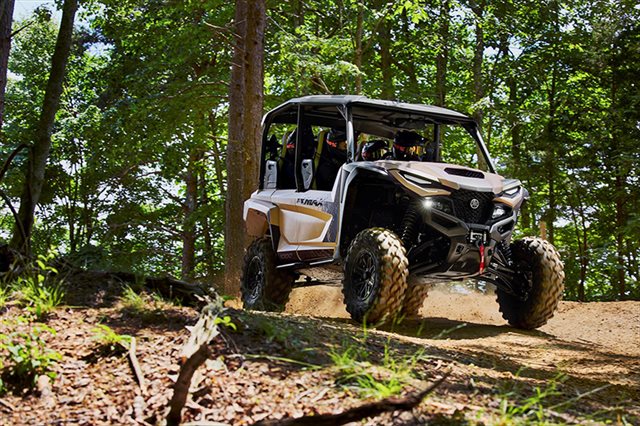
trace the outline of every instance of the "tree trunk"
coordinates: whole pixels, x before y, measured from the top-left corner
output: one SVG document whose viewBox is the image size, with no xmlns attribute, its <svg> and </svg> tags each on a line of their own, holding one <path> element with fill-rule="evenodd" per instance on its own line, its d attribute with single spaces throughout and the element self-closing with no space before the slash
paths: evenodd
<svg viewBox="0 0 640 426">
<path fill-rule="evenodd" d="M 197 148 L 192 148 L 188 161 L 187 170 L 184 177 L 186 189 L 186 193 L 185 200 L 183 204 L 183 223 L 182 238 L 183 242 L 181 272 L 181 279 L 185 281 L 192 281 L 195 265 L 196 229 L 194 215 L 197 207 L 198 185 L 197 163 L 201 158 L 201 150 Z"/>
<path fill-rule="evenodd" d="M 484 85 L 482 72 L 484 55 L 484 32 L 483 28 L 484 8 L 484 1 L 472 2 L 471 7 L 475 17 L 475 39 L 473 65 L 472 69 L 473 79 L 473 84 L 474 102 L 476 105 L 474 109 L 473 116 L 479 127 L 482 128 L 483 112 L 482 108 L 477 104 L 482 101 L 484 94 Z"/>
<path fill-rule="evenodd" d="M 393 79 L 391 43 L 391 34 L 389 25 L 384 18 L 380 25 L 378 34 L 380 49 L 380 64 L 382 75 L 381 99 L 394 100 L 395 98 Z"/>
<path fill-rule="evenodd" d="M 473 78 L 474 107 L 473 116 L 480 130 L 483 128 L 483 110 L 481 103 L 484 97 L 484 84 L 482 71 L 483 67 L 484 53 L 484 31 L 483 27 L 484 11 L 484 0 L 478 2 L 472 1 L 471 8 L 475 16 L 475 40 L 473 64 L 472 70 Z M 478 168 L 484 170 L 488 170 L 488 166 L 479 147 L 477 148 Z"/>
<path fill-rule="evenodd" d="M 362 92 L 362 69 L 363 49 L 362 36 L 363 38 L 364 3 L 360 2 L 358 4 L 358 10 L 356 23 L 355 44 L 355 48 L 354 63 L 358 70 L 359 71 L 355 78 L 355 94 L 360 95 Z"/>
<path fill-rule="evenodd" d="M 449 37 L 450 5 L 449 0 L 442 0 L 440 7 L 440 12 L 438 28 L 438 52 L 436 58 L 436 89 L 435 104 L 442 107 L 446 106 L 446 79 L 449 48 L 448 50 Z"/>
<path fill-rule="evenodd" d="M 244 82 L 245 93 L 243 125 L 244 139 L 243 143 L 244 151 L 244 175 L 243 200 L 248 198 L 257 189 L 259 170 L 259 158 L 261 147 L 261 123 L 263 111 L 264 65 L 264 42 L 266 23 L 266 0 L 257 0 L 247 2 L 253 7 L 248 8 L 245 49 L 244 56 Z M 242 204 L 239 210 L 242 211 Z"/>
<path fill-rule="evenodd" d="M 211 133 L 211 148 L 213 155 L 214 166 L 214 170 L 216 178 L 216 182 L 218 186 L 218 190 L 222 193 L 224 192 L 225 188 L 223 173 L 223 166 L 222 161 L 223 159 L 217 137 L 217 130 L 216 117 L 213 112 L 209 112 L 208 117 Z"/>
<path fill-rule="evenodd" d="M 621 173 L 620 166 L 616 167 L 615 186 L 616 225 L 616 239 L 617 265 L 617 287 L 619 300 L 626 300 L 626 280 L 624 256 L 624 240 L 625 236 L 624 229 L 627 219 L 625 210 L 624 189 L 624 181 Z"/>
<path fill-rule="evenodd" d="M 35 140 L 30 152 L 26 176 L 21 196 L 19 215 L 20 224 L 16 226 L 11 243 L 12 247 L 24 253 L 30 253 L 30 242 L 34 219 L 34 211 L 39 200 L 44 180 L 45 170 L 49 155 L 51 144 L 51 137 L 56 113 L 58 109 L 63 86 L 63 82 L 71 46 L 74 20 L 78 5 L 76 0 L 65 0 L 63 6 L 60 27 L 52 59 L 52 65 L 45 93 L 42 110 L 35 134 Z"/>
<path fill-rule="evenodd" d="M 214 274 L 214 266 L 212 261 L 213 253 L 213 244 L 211 234 L 211 230 L 208 215 L 204 214 L 201 219 L 202 232 L 204 243 L 204 262 L 207 276 L 210 280 Z M 210 201 L 207 191 L 207 187 L 206 168 L 204 164 L 198 170 L 199 177 L 198 182 L 198 187 L 200 203 L 201 206 L 208 206 Z"/>
<path fill-rule="evenodd" d="M 547 123 L 545 127 L 544 139 L 546 155 L 545 160 L 545 166 L 549 190 L 548 199 L 548 208 L 545 217 L 548 223 L 548 228 L 549 242 L 554 245 L 555 229 L 555 222 L 557 205 L 555 188 L 556 184 L 556 162 L 558 161 L 555 146 L 555 121 L 557 109 L 557 65 L 554 59 L 554 61 L 551 78 L 551 85 L 548 93 L 549 109 L 549 114 Z"/>
<path fill-rule="evenodd" d="M 14 0 L 0 0 L 0 140 L 2 140 L 2 130 L 4 119 L 5 95 L 7 81 L 8 61 L 11 45 L 12 18 L 14 7 Z"/>
<path fill-rule="evenodd" d="M 250 8 L 247 0 L 236 0 L 236 11 L 235 18 L 236 32 L 229 97 L 229 126 L 227 152 L 227 185 L 225 235 L 225 293 L 236 294 L 239 288 L 239 280 L 243 256 L 247 241 L 242 215 L 244 201 L 258 185 L 258 155 L 261 144 L 260 131 L 263 97 L 263 75 L 264 33 L 266 21 L 266 7 L 265 0 L 252 1 Z"/>
</svg>

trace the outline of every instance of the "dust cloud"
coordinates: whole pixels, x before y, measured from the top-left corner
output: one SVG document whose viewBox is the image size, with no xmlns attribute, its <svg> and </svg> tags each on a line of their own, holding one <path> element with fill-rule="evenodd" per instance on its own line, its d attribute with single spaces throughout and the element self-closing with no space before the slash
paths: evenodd
<svg viewBox="0 0 640 426">
<path fill-rule="evenodd" d="M 452 320 L 477 322 L 491 324 L 504 324 L 498 309 L 492 289 L 487 294 L 457 285 L 443 284 L 438 284 L 432 287 L 426 300 L 420 312 L 423 317 L 440 317 Z M 298 288 L 293 290 L 289 302 L 286 307 L 286 312 L 296 314 L 338 318 L 348 318 L 349 316 L 344 307 L 341 287 L 318 285 L 318 286 Z"/>
</svg>

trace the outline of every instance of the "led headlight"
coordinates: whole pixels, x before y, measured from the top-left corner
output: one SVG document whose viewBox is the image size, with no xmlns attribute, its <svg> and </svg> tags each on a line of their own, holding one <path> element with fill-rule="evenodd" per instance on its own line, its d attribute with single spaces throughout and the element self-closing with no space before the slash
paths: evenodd
<svg viewBox="0 0 640 426">
<path fill-rule="evenodd" d="M 517 194 L 520 190 L 521 187 L 520 186 L 516 186 L 514 187 L 504 191 L 504 194 L 509 196 L 513 196 Z"/>
<path fill-rule="evenodd" d="M 450 204 L 447 200 L 440 199 L 438 198 L 430 197 L 423 200 L 423 205 L 427 210 L 432 209 L 441 211 L 448 214 L 453 214 L 452 208 Z"/>
<path fill-rule="evenodd" d="M 494 209 L 492 213 L 492 219 L 496 219 L 503 216 L 508 213 L 508 209 L 507 207 L 503 205 L 498 204 L 494 206 Z"/>
</svg>

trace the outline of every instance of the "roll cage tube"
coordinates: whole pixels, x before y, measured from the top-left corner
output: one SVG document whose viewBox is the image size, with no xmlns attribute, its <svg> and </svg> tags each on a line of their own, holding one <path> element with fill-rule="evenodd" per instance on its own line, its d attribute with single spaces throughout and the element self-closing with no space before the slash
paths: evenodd
<svg viewBox="0 0 640 426">
<path fill-rule="evenodd" d="M 347 107 L 344 112 L 346 124 L 347 144 L 347 163 L 354 162 L 355 160 L 355 154 L 357 150 L 354 131 L 352 116 L 352 112 L 351 107 Z"/>
<path fill-rule="evenodd" d="M 437 162 L 441 162 L 441 131 L 440 126 L 437 122 L 434 125 L 434 139 L 436 152 L 435 153 L 435 161 Z"/>
<path fill-rule="evenodd" d="M 304 192 L 304 184 L 303 179 L 301 173 L 302 150 L 301 146 L 302 134 L 302 127 L 304 122 L 303 118 L 303 114 L 304 108 L 301 104 L 298 104 L 297 116 L 296 143 L 294 155 L 294 173 L 296 184 L 296 192 Z"/>
<path fill-rule="evenodd" d="M 267 115 L 264 115 L 262 122 L 262 143 L 260 152 L 259 171 L 259 185 L 258 189 L 263 191 L 264 187 L 264 177 L 267 157 L 266 159 L 266 153 L 268 137 L 268 132 L 271 125 L 272 119 L 267 119 Z"/>
<path fill-rule="evenodd" d="M 474 121 L 473 123 L 466 123 L 462 125 L 468 132 L 476 142 L 488 166 L 490 173 L 496 173 L 495 167 L 484 142 L 477 125 Z"/>
</svg>

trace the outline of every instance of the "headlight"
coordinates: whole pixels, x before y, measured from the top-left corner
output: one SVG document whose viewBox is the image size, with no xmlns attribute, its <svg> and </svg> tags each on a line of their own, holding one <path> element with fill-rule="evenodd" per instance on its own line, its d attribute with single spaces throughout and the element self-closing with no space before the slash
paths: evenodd
<svg viewBox="0 0 640 426">
<path fill-rule="evenodd" d="M 509 210 L 508 207 L 498 204 L 494 206 L 494 209 L 492 213 L 492 219 L 496 219 L 501 217 L 507 214 Z"/>
<path fill-rule="evenodd" d="M 441 211 L 448 214 L 453 214 L 453 211 L 451 205 L 448 200 L 444 200 L 437 198 L 430 197 L 423 200 L 423 205 L 427 210 L 432 209 Z"/>
<path fill-rule="evenodd" d="M 521 188 L 520 186 L 515 186 L 517 187 L 514 187 L 504 191 L 504 194 L 510 196 L 510 197 L 514 196 L 519 192 Z"/>
</svg>

